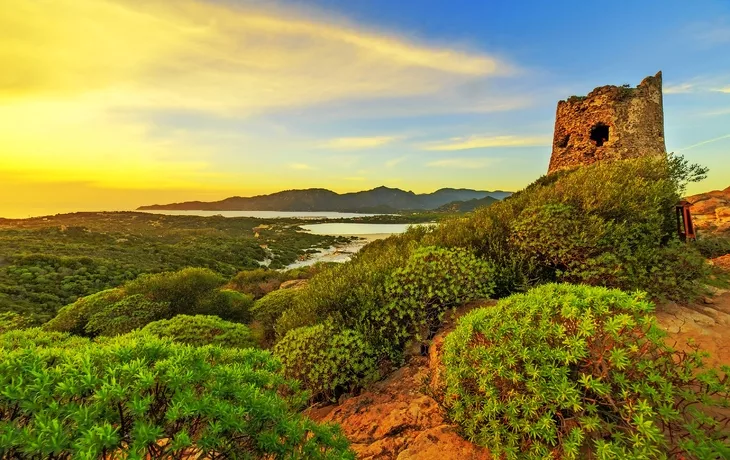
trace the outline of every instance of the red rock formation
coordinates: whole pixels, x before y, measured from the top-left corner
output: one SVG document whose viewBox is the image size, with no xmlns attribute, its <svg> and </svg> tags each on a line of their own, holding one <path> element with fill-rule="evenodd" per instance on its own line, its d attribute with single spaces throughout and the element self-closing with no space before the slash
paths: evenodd
<svg viewBox="0 0 730 460">
<path fill-rule="evenodd" d="M 695 227 L 706 233 L 723 233 L 730 234 L 730 186 L 724 190 L 718 190 L 691 196 L 685 199 L 693 205 L 691 210 Z"/>
</svg>

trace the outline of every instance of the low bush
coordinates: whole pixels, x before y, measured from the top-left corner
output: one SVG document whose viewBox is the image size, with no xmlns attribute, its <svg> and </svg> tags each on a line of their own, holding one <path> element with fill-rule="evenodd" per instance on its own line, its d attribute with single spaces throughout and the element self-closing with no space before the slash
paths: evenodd
<svg viewBox="0 0 730 460">
<path fill-rule="evenodd" d="M 372 336 L 382 337 L 382 341 L 389 343 L 396 352 L 411 338 L 422 340 L 429 339 L 441 324 L 444 314 L 450 309 L 472 300 L 488 298 L 493 292 L 494 285 L 492 268 L 490 264 L 476 257 L 466 250 L 431 247 L 420 247 L 413 252 L 404 267 L 395 269 L 385 284 L 385 295 L 388 301 L 368 314 L 368 328 Z"/>
<path fill-rule="evenodd" d="M 283 280 L 280 272 L 262 268 L 252 270 L 248 270 L 240 272 L 229 282 L 229 287 L 243 293 L 249 294 L 255 299 L 261 298 L 267 294 L 278 289 Z"/>
<path fill-rule="evenodd" d="M 50 331 L 67 332 L 77 335 L 86 335 L 86 326 L 91 316 L 102 311 L 117 302 L 124 298 L 125 292 L 120 289 L 110 289 L 78 299 L 77 301 L 60 309 L 56 316 L 51 320 L 43 325 L 43 329 Z"/>
<path fill-rule="evenodd" d="M 210 293 L 225 284 L 225 279 L 221 276 L 209 269 L 197 268 L 187 268 L 180 271 L 143 275 L 125 285 L 124 290 L 129 295 L 141 294 L 153 301 L 160 302 L 166 302 L 170 304 L 172 315 L 179 314 L 187 314 L 193 312 L 201 313 L 200 303 L 208 302 L 206 313 L 214 314 L 215 305 L 210 305 Z"/>
<path fill-rule="evenodd" d="M 151 322 L 159 319 L 168 317 L 170 313 L 169 303 L 152 301 L 140 294 L 125 297 L 90 316 L 84 329 L 87 335 L 93 337 L 98 335 L 107 336 L 113 336 L 127 333 L 142 327 Z"/>
<path fill-rule="evenodd" d="M 223 320 L 215 316 L 194 315 L 178 315 L 168 320 L 162 320 L 151 322 L 144 327 L 141 331 L 161 337 L 168 338 L 178 342 L 196 346 L 217 345 L 225 347 L 243 348 L 256 347 L 256 342 L 247 326 Z"/>
<path fill-rule="evenodd" d="M 730 237 L 719 236 L 715 235 L 706 235 L 700 234 L 694 244 L 698 251 L 706 258 L 714 258 L 730 254 Z"/>
<path fill-rule="evenodd" d="M 219 290 L 215 289 L 207 295 L 201 297 L 197 305 L 186 314 L 191 314 L 214 315 L 234 322 L 249 323 L 253 318 L 252 310 L 254 303 L 253 296 L 232 290 L 225 289 Z"/>
<path fill-rule="evenodd" d="M 280 364 L 265 351 L 186 346 L 145 334 L 132 334 L 96 343 L 81 339 L 72 346 L 60 346 L 43 342 L 0 349 L 0 458 L 25 458 L 90 459 L 119 457 L 128 458 L 317 458 L 327 459 L 354 458 L 339 430 L 333 426 L 319 425 L 294 412 L 306 400 L 297 383 L 280 376 Z"/>
<path fill-rule="evenodd" d="M 285 311 L 293 307 L 297 301 L 299 291 L 294 289 L 276 290 L 256 301 L 252 309 L 253 316 L 263 330 L 264 345 L 269 346 L 273 344 L 276 338 L 276 325 L 277 321 Z"/>
<path fill-rule="evenodd" d="M 19 314 L 12 312 L 5 312 L 0 314 L 0 334 L 8 331 L 15 330 L 23 329 L 31 326 L 33 321 L 29 318 Z"/>
<path fill-rule="evenodd" d="M 648 459 L 673 457 L 682 458 L 726 458 L 730 452 L 730 434 L 724 428 L 730 420 L 716 409 L 730 407 L 730 367 L 723 367 L 723 377 L 715 370 L 703 370 L 703 353 L 678 353 L 666 345 L 652 315 L 653 305 L 642 295 L 596 287 L 548 284 L 503 300 L 495 307 L 479 309 L 464 317 L 445 343 L 446 402 L 451 418 L 460 424 L 470 439 L 487 447 L 495 457 L 508 459 L 529 458 L 605 458 Z"/>
<path fill-rule="evenodd" d="M 327 322 L 313 326 L 299 328 L 289 331 L 286 336 L 274 346 L 274 353 L 282 362 L 284 375 L 288 378 L 299 380 L 306 389 L 311 391 L 313 399 L 336 399 L 340 394 L 352 391 L 379 378 L 378 363 L 375 352 L 364 335 L 356 331 L 342 328 L 331 322 Z"/>
</svg>

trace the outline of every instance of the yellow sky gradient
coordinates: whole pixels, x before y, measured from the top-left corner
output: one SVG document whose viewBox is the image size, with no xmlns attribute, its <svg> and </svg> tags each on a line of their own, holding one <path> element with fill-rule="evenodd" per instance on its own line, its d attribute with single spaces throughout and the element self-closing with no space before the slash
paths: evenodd
<svg viewBox="0 0 730 460">
<path fill-rule="evenodd" d="M 246 171 L 231 171 L 210 161 L 215 151 L 195 129 L 156 132 L 150 113 L 188 111 L 241 120 L 276 110 L 342 100 L 409 96 L 434 93 L 444 86 L 479 76 L 504 74 L 513 70 L 489 56 L 416 43 L 321 17 L 305 17 L 299 11 L 226 6 L 197 1 L 75 0 L 13 0 L 0 9 L 0 161 L 0 193 L 22 190 L 28 203 L 43 202 L 49 193 L 70 203 L 78 197 L 106 196 L 106 209 L 129 205 L 132 199 L 119 200 L 120 190 L 146 190 L 144 200 L 131 193 L 137 204 L 191 198 L 190 191 L 220 194 L 235 190 L 240 194 L 272 191 L 282 186 Z M 328 148 L 347 149 L 390 142 L 389 137 L 375 139 L 339 138 L 320 142 Z M 10 204 L 0 202 L 0 214 Z"/>
</svg>

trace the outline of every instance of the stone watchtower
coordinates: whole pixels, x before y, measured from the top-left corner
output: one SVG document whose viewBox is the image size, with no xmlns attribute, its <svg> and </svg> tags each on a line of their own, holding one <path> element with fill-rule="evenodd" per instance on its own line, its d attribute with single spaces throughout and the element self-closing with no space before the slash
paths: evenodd
<svg viewBox="0 0 730 460">
<path fill-rule="evenodd" d="M 584 97 L 573 96 L 558 103 L 555 126 L 552 153 L 548 173 L 558 170 L 592 163 L 603 160 L 623 159 L 666 154 L 664 133 L 662 86 L 662 75 L 660 71 L 653 77 L 647 77 L 636 88 L 611 86 L 598 87 Z"/>
</svg>

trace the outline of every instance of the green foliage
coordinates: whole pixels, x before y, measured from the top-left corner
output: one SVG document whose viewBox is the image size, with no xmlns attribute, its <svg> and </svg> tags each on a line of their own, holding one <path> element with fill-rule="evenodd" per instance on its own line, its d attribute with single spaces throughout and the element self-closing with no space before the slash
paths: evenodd
<svg viewBox="0 0 730 460">
<path fill-rule="evenodd" d="M 730 452 L 730 435 L 722 427 L 729 419 L 716 409 L 730 407 L 729 366 L 722 369 L 723 376 L 715 370 L 703 370 L 704 353 L 678 353 L 666 345 L 652 315 L 653 305 L 642 295 L 596 287 L 548 284 L 503 300 L 495 307 L 479 309 L 462 318 L 456 330 L 447 337 L 445 344 L 446 403 L 452 419 L 461 425 L 470 439 L 487 447 L 495 457 L 508 459 L 577 458 L 621 459 L 688 458 L 726 458 Z"/>
<path fill-rule="evenodd" d="M 8 331 L 15 330 L 23 329 L 31 326 L 31 322 L 28 318 L 13 312 L 7 312 L 3 313 L 0 313 L 0 334 Z"/>
<path fill-rule="evenodd" d="M 477 258 L 471 253 L 462 249 L 449 249 L 433 247 L 421 247 L 414 251 L 404 267 L 395 269 L 386 282 L 385 289 L 388 302 L 373 310 L 368 316 L 371 336 L 380 337 L 396 352 L 408 340 L 412 338 L 423 340 L 429 339 L 441 323 L 444 315 L 448 310 L 471 300 L 488 298 L 493 292 L 493 271 L 489 263 Z"/>
<path fill-rule="evenodd" d="M 284 376 L 300 381 L 304 387 L 312 392 L 313 398 L 318 399 L 326 398 L 334 400 L 341 394 L 376 380 L 380 377 L 375 352 L 364 335 L 351 329 L 343 329 L 330 321 L 318 325 L 299 328 L 289 331 L 283 339 L 277 343 L 274 349 L 275 355 L 282 361 Z"/>
<path fill-rule="evenodd" d="M 276 327 L 277 321 L 286 310 L 293 308 L 298 300 L 299 290 L 293 289 L 275 290 L 256 301 L 252 309 L 253 316 L 263 330 L 263 338 L 265 346 L 269 346 L 274 343 L 276 336 Z"/>
<path fill-rule="evenodd" d="M 247 348 L 256 346 L 256 342 L 247 326 L 223 320 L 215 316 L 194 315 L 178 315 L 168 320 L 161 320 L 149 323 L 141 331 L 194 346 L 215 345 L 224 347 Z"/>
<path fill-rule="evenodd" d="M 707 258 L 716 258 L 730 253 L 730 237 L 724 236 L 700 234 L 694 244 L 696 249 L 703 256 Z"/>
<path fill-rule="evenodd" d="M 124 297 L 125 293 L 120 289 L 111 289 L 81 298 L 72 304 L 64 307 L 58 312 L 57 316 L 47 323 L 42 326 L 47 331 L 67 332 L 78 335 L 86 335 L 86 326 L 91 316 L 96 314 L 113 305 Z"/>
<path fill-rule="evenodd" d="M 294 412 L 306 400 L 297 383 L 281 376 L 279 363 L 266 352 L 250 349 L 226 349 L 218 347 L 191 347 L 143 334 L 133 334 L 97 343 L 80 340 L 69 347 L 43 341 L 10 345 L 2 338 L 0 355 L 0 458 L 20 458 L 97 459 L 120 455 L 126 458 L 272 458 L 329 459 L 354 458 L 339 430 L 333 426 L 319 425 Z"/>
<path fill-rule="evenodd" d="M 224 284 L 226 279 L 209 269 L 193 268 L 186 268 L 179 271 L 143 275 L 125 285 L 124 289 L 128 295 L 142 294 L 151 300 L 158 302 L 165 302 L 169 303 L 173 314 L 182 314 L 196 312 L 207 299 L 211 292 Z"/>
<path fill-rule="evenodd" d="M 698 283 L 707 273 L 704 262 L 691 247 L 685 247 L 687 254 L 679 258 L 674 207 L 679 200 L 682 185 L 701 176 L 701 168 L 671 156 L 668 160 L 657 157 L 599 163 L 569 171 L 558 172 L 540 179 L 524 190 L 488 208 L 478 210 L 469 216 L 444 222 L 424 239 L 426 243 L 440 246 L 469 248 L 495 265 L 496 294 L 505 295 L 543 282 L 560 281 L 578 282 L 632 290 L 641 288 L 656 297 L 667 297 L 674 300 L 685 300 L 698 293 Z M 683 283 L 679 286 L 673 285 L 678 280 Z"/>
<path fill-rule="evenodd" d="M 303 222 L 295 219 L 264 220 L 252 218 L 236 218 L 188 216 L 170 216 L 146 213 L 115 212 L 111 213 L 78 213 L 19 220 L 0 219 L 0 312 L 11 311 L 30 317 L 37 324 L 47 321 L 54 316 L 60 307 L 73 303 L 79 298 L 107 289 L 118 287 L 144 273 L 155 273 L 180 270 L 190 266 L 208 268 L 228 278 L 242 270 L 259 268 L 259 262 L 269 258 L 272 268 L 280 268 L 295 261 L 312 247 L 330 247 L 338 237 L 316 235 L 299 231 L 295 224 Z M 264 224 L 269 226 L 256 237 L 253 229 Z"/>
<path fill-rule="evenodd" d="M 164 318 L 170 316 L 170 305 L 165 302 L 152 301 L 140 294 L 135 294 L 124 298 L 91 315 L 84 328 L 88 336 L 113 336 L 128 333 L 160 318 Z"/>
<path fill-rule="evenodd" d="M 281 337 L 288 331 L 298 327 L 309 326 L 322 322 L 329 318 L 346 327 L 357 327 L 367 315 L 387 301 L 385 285 L 391 273 L 399 267 L 404 266 L 410 255 L 428 230 L 421 228 L 411 228 L 405 233 L 369 243 L 347 263 L 334 266 L 315 275 L 299 293 L 296 304 L 282 318 L 277 326 L 277 332 Z"/>
</svg>

